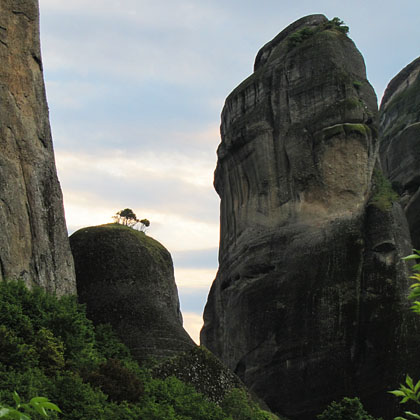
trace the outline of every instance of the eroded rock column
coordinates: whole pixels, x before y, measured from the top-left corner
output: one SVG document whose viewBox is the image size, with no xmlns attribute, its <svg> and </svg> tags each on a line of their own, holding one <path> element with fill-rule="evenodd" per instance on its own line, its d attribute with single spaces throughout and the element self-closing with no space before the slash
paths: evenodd
<svg viewBox="0 0 420 420">
<path fill-rule="evenodd" d="M 405 217 L 397 202 L 382 210 L 369 204 L 372 196 L 372 176 L 375 167 L 379 171 L 376 96 L 366 77 L 363 58 L 341 26 L 319 14 L 299 19 L 261 49 L 256 58 L 254 73 L 234 90 L 227 99 L 222 114 L 221 135 L 215 179 L 215 187 L 221 199 L 221 230 L 218 275 L 212 286 L 205 310 L 201 341 L 232 369 L 275 411 L 294 419 L 311 419 L 331 401 L 346 395 L 359 395 L 371 413 L 391 417 L 397 403 L 385 391 L 397 386 L 402 374 L 415 363 L 413 356 L 420 340 L 410 341 L 416 328 L 407 300 L 408 272 L 400 258 L 410 252 L 411 246 Z"/>
<path fill-rule="evenodd" d="M 1 0 L 0 5 L 0 201 L 0 280 L 21 278 L 29 285 L 37 284 L 49 291 L 61 294 L 76 293 L 74 269 L 66 229 L 61 191 L 56 172 L 43 77 L 40 49 L 38 1 L 34 0 Z"/>
</svg>

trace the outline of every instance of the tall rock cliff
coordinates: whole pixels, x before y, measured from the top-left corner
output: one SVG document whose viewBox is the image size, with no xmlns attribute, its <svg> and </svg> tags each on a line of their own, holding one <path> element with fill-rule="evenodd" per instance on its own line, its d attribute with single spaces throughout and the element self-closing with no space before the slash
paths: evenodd
<svg viewBox="0 0 420 420">
<path fill-rule="evenodd" d="M 40 49 L 38 0 L 1 0 L 0 5 L 0 204 L 0 279 L 23 278 L 28 285 L 37 284 L 58 294 L 75 293 L 75 280 L 73 262 L 67 236 L 61 191 L 56 172 L 43 77 Z"/>
<path fill-rule="evenodd" d="M 142 232 L 117 224 L 110 224 L 80 229 L 70 236 L 70 241 L 75 263 L 78 295 L 81 302 L 86 304 L 88 317 L 95 323 L 110 323 L 119 335 L 121 339 L 130 349 L 135 358 L 142 360 L 152 357 L 163 357 L 172 356 L 196 346 L 182 326 L 182 319 L 171 257 L 169 253 L 161 244 Z"/>
<path fill-rule="evenodd" d="M 382 164 L 385 173 L 402 196 L 401 202 L 407 217 L 414 247 L 420 249 L 420 59 L 419 57 L 400 72 L 388 85 L 381 104 L 380 113 L 380 131 L 381 137 L 380 152 Z"/>
<path fill-rule="evenodd" d="M 393 415 L 394 399 L 385 392 L 398 384 L 401 372 L 411 371 L 411 350 L 419 345 L 419 340 L 411 342 L 416 325 L 407 303 L 408 273 L 400 258 L 410 252 L 409 233 L 404 215 L 397 202 L 380 208 L 370 204 L 374 167 L 378 171 L 377 107 L 375 94 L 366 77 L 363 58 L 338 21 L 329 22 L 323 15 L 312 15 L 296 21 L 260 50 L 255 61 L 254 73 L 234 90 L 227 99 L 222 113 L 221 136 L 215 180 L 215 187 L 221 199 L 221 230 L 218 273 L 210 292 L 204 314 L 204 325 L 201 335 L 202 343 L 222 359 L 254 391 L 267 402 L 272 410 L 293 419 L 311 419 L 333 400 L 346 395 L 359 395 L 369 410 L 388 418 Z"/>
</svg>

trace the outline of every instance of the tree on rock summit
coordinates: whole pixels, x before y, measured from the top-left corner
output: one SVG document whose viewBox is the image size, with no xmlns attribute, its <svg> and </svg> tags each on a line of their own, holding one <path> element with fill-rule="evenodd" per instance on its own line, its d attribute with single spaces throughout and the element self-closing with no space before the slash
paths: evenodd
<svg viewBox="0 0 420 420">
<path fill-rule="evenodd" d="M 113 217 L 116 223 L 126 226 L 134 228 L 136 224 L 140 223 L 141 225 L 140 230 L 145 233 L 146 228 L 150 226 L 150 220 L 146 219 L 139 220 L 133 210 L 129 208 L 125 208 L 125 209 L 118 211 Z"/>
</svg>

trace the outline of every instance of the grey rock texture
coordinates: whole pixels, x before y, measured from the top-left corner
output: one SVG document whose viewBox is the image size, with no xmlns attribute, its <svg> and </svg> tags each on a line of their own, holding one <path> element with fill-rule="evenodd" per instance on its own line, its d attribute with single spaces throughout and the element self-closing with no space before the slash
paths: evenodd
<svg viewBox="0 0 420 420">
<path fill-rule="evenodd" d="M 400 72 L 389 84 L 385 92 L 380 109 L 380 134 L 381 138 L 380 151 L 383 170 L 403 198 L 401 202 L 403 206 L 408 220 L 414 248 L 420 248 L 420 59 L 419 57 Z"/>
<path fill-rule="evenodd" d="M 149 357 L 163 357 L 172 356 L 192 348 L 195 344 L 183 328 L 171 257 L 169 253 L 161 244 L 142 232 L 117 224 L 111 224 L 80 229 L 70 236 L 70 243 L 74 258 L 79 300 L 87 305 L 87 315 L 95 324 L 110 323 L 123 341 L 130 349 L 135 358 L 141 361 Z"/>
<path fill-rule="evenodd" d="M 36 284 L 59 295 L 76 292 L 73 262 L 67 236 L 61 191 L 56 172 L 43 77 L 40 49 L 38 1 L 34 0 L 1 0 L 0 5 L 0 109 L 0 280 L 22 278 L 29 286 Z"/>
<path fill-rule="evenodd" d="M 222 114 L 221 135 L 215 179 L 215 187 L 221 199 L 221 230 L 218 273 L 210 292 L 204 314 L 204 325 L 201 335 L 201 342 L 218 356 L 274 411 L 292 419 L 312 419 L 331 401 L 346 395 L 359 395 L 365 405 L 373 414 L 391 418 L 397 402 L 385 392 L 397 386 L 403 372 L 414 371 L 414 355 L 420 343 L 415 333 L 418 326 L 407 301 L 408 272 L 400 258 L 410 252 L 410 239 L 404 214 L 397 203 L 382 211 L 369 203 L 372 187 L 372 171 L 378 164 L 377 114 L 376 95 L 366 79 L 364 60 L 352 41 L 321 14 L 300 19 L 284 30 L 257 54 L 254 73 L 234 90 L 227 99 Z"/>
</svg>

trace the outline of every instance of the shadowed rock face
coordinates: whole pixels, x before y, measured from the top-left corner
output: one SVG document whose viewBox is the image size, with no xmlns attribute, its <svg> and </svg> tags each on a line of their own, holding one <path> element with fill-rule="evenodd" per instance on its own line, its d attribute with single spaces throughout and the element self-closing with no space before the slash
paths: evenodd
<svg viewBox="0 0 420 420">
<path fill-rule="evenodd" d="M 43 78 L 40 50 L 38 2 L 34 0 L 1 0 L 0 5 L 0 201 L 0 280 L 22 278 L 29 285 L 37 284 L 60 295 L 66 293 L 75 293 L 75 280 L 73 262 L 69 246 L 65 223 L 61 190 L 57 179 Z"/>
<path fill-rule="evenodd" d="M 171 257 L 168 251 L 158 242 L 141 232 L 119 225 L 112 224 L 81 229 L 69 237 L 75 263 L 79 301 L 87 304 L 87 315 L 95 324 L 110 323 L 115 329 L 124 343 L 130 348 L 134 357 L 140 360 L 150 357 L 159 357 L 170 356 L 192 348 L 194 343 L 183 328 Z"/>
<path fill-rule="evenodd" d="M 392 417 L 394 401 L 385 391 L 398 385 L 400 374 L 410 363 L 406 356 L 418 343 L 408 343 L 408 328 L 416 328 L 406 300 L 408 273 L 400 258 L 410 252 L 410 241 L 404 214 L 397 203 L 384 212 L 369 204 L 372 172 L 377 160 L 377 109 L 375 93 L 366 79 L 364 60 L 351 40 L 338 29 L 328 26 L 325 16 L 313 15 L 293 23 L 263 48 L 257 55 L 254 73 L 233 91 L 227 99 L 222 113 L 221 136 L 215 180 L 215 187 L 221 199 L 221 230 L 218 275 L 212 286 L 204 314 L 204 325 L 201 335 L 202 343 L 217 355 L 276 412 L 297 419 L 311 419 L 330 402 L 345 395 L 359 395 L 371 413 Z"/>
<path fill-rule="evenodd" d="M 420 58 L 418 58 L 401 71 L 388 85 L 381 104 L 380 115 L 380 127 L 381 139 L 380 152 L 382 164 L 384 171 L 395 187 L 402 196 L 401 202 L 405 211 L 409 224 L 412 239 L 414 247 L 418 249 L 420 245 Z"/>
</svg>

